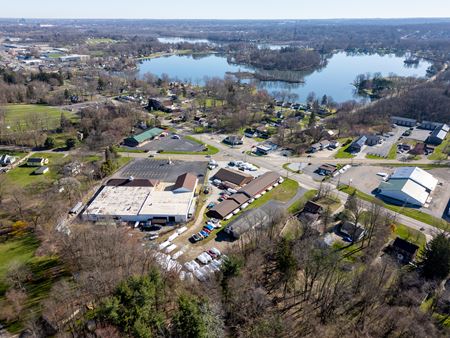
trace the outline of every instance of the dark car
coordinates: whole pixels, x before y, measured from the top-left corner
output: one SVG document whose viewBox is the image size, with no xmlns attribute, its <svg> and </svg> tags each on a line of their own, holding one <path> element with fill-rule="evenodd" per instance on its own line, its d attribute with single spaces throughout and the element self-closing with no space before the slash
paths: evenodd
<svg viewBox="0 0 450 338">
<path fill-rule="evenodd" d="M 144 224 L 141 226 L 141 230 L 144 231 L 150 231 L 152 232 L 161 230 L 162 227 L 157 225 L 148 224 Z"/>
</svg>

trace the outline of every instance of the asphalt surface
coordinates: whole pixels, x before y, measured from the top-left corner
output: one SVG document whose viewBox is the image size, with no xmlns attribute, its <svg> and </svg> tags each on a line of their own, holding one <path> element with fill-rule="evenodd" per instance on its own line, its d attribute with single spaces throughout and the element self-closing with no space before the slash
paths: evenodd
<svg viewBox="0 0 450 338">
<path fill-rule="evenodd" d="M 137 159 L 126 166 L 113 176 L 125 178 L 132 176 L 136 178 L 154 179 L 166 182 L 175 182 L 178 176 L 188 172 L 196 174 L 198 178 L 205 176 L 208 162 L 204 161 L 201 162 L 197 161 L 189 161 L 171 160 L 170 164 L 168 160 L 162 159 L 150 159 Z"/>
</svg>

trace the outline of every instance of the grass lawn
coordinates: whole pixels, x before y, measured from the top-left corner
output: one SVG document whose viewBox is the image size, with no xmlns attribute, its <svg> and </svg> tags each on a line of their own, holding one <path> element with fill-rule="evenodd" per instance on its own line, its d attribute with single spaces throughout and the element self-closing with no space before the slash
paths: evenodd
<svg viewBox="0 0 450 338">
<path fill-rule="evenodd" d="M 318 191 L 316 190 L 309 190 L 299 199 L 289 206 L 287 210 L 291 213 L 295 213 L 301 210 L 306 203 L 308 201 L 315 197 Z"/>
<path fill-rule="evenodd" d="M 31 234 L 23 237 L 14 239 L 10 239 L 3 243 L 0 243 L 0 305 L 8 286 L 5 278 L 7 272 L 11 265 L 16 263 L 25 264 L 30 272 L 30 275 L 24 284 L 26 295 L 25 307 L 20 317 L 20 321 L 7 323 L 6 324 L 7 329 L 14 333 L 20 332 L 23 328 L 22 323 L 26 322 L 34 314 L 40 311 L 39 302 L 47 296 L 54 282 L 64 274 L 64 270 L 59 265 L 58 258 L 46 256 L 35 257 L 34 254 L 40 243 Z"/>
<path fill-rule="evenodd" d="M 333 214 L 341 205 L 341 203 L 340 199 L 334 196 L 329 196 L 331 197 L 323 197 L 316 201 L 314 202 L 320 205 L 325 209 L 328 207 Z"/>
<path fill-rule="evenodd" d="M 213 155 L 218 153 L 219 149 L 211 145 L 205 143 L 191 136 L 184 136 L 185 139 L 190 140 L 194 142 L 199 144 L 204 145 L 208 148 L 207 149 L 206 151 L 195 152 L 181 151 L 164 151 L 160 153 L 162 154 L 175 154 L 196 155 Z"/>
<path fill-rule="evenodd" d="M 18 166 L 11 170 L 6 174 L 6 181 L 12 185 L 17 184 L 22 187 L 25 187 L 31 184 L 48 183 L 57 180 L 60 176 L 58 172 L 61 166 L 66 163 L 70 161 L 70 157 L 65 157 L 61 154 L 57 153 L 35 153 L 32 157 L 45 157 L 49 159 L 49 172 L 45 174 L 41 175 L 34 175 L 33 173 L 38 167 L 28 167 L 25 165 Z"/>
<path fill-rule="evenodd" d="M 429 170 L 439 168 L 443 168 L 450 167 L 448 164 L 430 163 L 426 164 L 414 163 L 414 167 L 415 166 L 419 167 L 425 170 Z M 380 163 L 372 164 L 370 165 L 377 166 L 396 167 L 410 167 L 412 163 L 405 162 L 407 163 Z"/>
<path fill-rule="evenodd" d="M 350 147 L 351 143 L 351 141 L 349 144 L 344 146 L 339 149 L 335 156 L 336 160 L 337 159 L 354 158 L 356 156 L 346 151 Z"/>
<path fill-rule="evenodd" d="M 117 159 L 118 167 L 119 168 L 123 167 L 124 166 L 130 162 L 133 158 L 131 157 L 126 157 L 122 156 Z"/>
<path fill-rule="evenodd" d="M 446 153 L 443 151 L 450 148 L 450 138 L 449 136 L 438 146 L 437 146 L 432 154 L 428 156 L 428 159 L 433 160 L 446 160 L 448 157 L 447 153 Z"/>
<path fill-rule="evenodd" d="M 60 125 L 60 120 L 61 112 L 65 114 L 67 118 L 74 120 L 76 119 L 76 115 L 70 112 L 63 111 L 57 108 L 44 105 L 22 104 L 11 104 L 6 106 L 6 124 L 9 125 L 12 131 L 23 130 L 52 130 L 56 128 Z"/>
<path fill-rule="evenodd" d="M 129 153 L 146 153 L 146 151 L 141 149 L 132 149 L 124 147 L 118 147 L 117 150 L 118 152 Z"/>
<path fill-rule="evenodd" d="M 283 183 L 274 188 L 252 203 L 243 211 L 232 217 L 228 220 L 221 221 L 221 228 L 219 229 L 207 238 L 202 241 L 202 245 L 207 242 L 208 242 L 217 237 L 218 233 L 222 231 L 228 224 L 236 219 L 241 216 L 245 212 L 249 210 L 257 208 L 262 206 L 271 200 L 276 200 L 282 202 L 286 202 L 293 198 L 297 192 L 298 188 L 298 184 L 296 181 L 289 179 L 285 179 Z"/>
<path fill-rule="evenodd" d="M 0 290 L 0 294 L 3 294 L 5 290 L 4 289 L 5 276 L 10 266 L 14 263 L 25 263 L 30 261 L 39 245 L 38 241 L 33 238 L 34 237 L 29 236 L 21 239 L 13 240 L 9 240 L 3 243 L 0 243 L 0 283 L 1 285 Z"/>
<path fill-rule="evenodd" d="M 419 246 L 420 249 L 424 248 L 426 244 L 426 238 L 424 234 L 420 231 L 399 223 L 397 223 L 396 225 L 395 223 L 395 228 L 394 232 L 391 237 L 394 238 L 398 236 L 399 237 L 410 242 L 415 244 Z"/>
<path fill-rule="evenodd" d="M 345 185 L 340 185 L 339 190 L 344 192 L 348 194 L 352 194 L 356 190 L 357 197 L 363 200 L 370 202 L 376 201 L 382 204 L 383 207 L 406 216 L 417 220 L 422 222 L 433 226 L 446 231 L 450 230 L 450 225 L 445 221 L 423 212 L 419 210 L 388 204 L 383 202 L 375 197 L 368 194 L 362 192 L 352 187 Z"/>
</svg>

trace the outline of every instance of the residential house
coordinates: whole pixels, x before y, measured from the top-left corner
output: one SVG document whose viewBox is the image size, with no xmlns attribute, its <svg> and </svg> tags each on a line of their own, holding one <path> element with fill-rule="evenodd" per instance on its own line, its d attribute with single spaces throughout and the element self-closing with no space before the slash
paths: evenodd
<svg viewBox="0 0 450 338">
<path fill-rule="evenodd" d="M 257 137 L 258 134 L 256 130 L 254 129 L 248 128 L 244 130 L 244 136 L 251 138 Z"/>
<path fill-rule="evenodd" d="M 324 176 L 328 176 L 334 174 L 337 170 L 337 166 L 330 164 L 324 164 L 320 166 L 316 171 L 318 174 Z"/>
<path fill-rule="evenodd" d="M 338 234 L 342 236 L 347 240 L 351 242 L 356 242 L 362 239 L 365 234 L 365 230 L 358 224 L 357 225 L 353 223 L 348 221 L 344 221 L 339 224 L 337 228 L 338 230 Z"/>
<path fill-rule="evenodd" d="M 319 142 L 320 146 L 321 146 L 321 150 L 323 150 L 329 148 L 330 144 L 330 141 L 326 140 L 323 140 Z"/>
<path fill-rule="evenodd" d="M 349 147 L 347 148 L 349 153 L 350 152 L 353 153 L 357 153 L 361 151 L 364 145 L 366 144 L 367 138 L 366 136 L 360 136 L 357 140 L 353 141 Z"/>
<path fill-rule="evenodd" d="M 390 246 L 388 250 L 392 254 L 403 264 L 408 264 L 414 260 L 419 248 L 418 246 L 412 243 L 401 238 L 397 237 Z"/>
<path fill-rule="evenodd" d="M 233 146 L 240 145 L 244 144 L 243 143 L 243 138 L 242 136 L 234 135 L 228 135 L 223 141 L 223 143 Z"/>
<path fill-rule="evenodd" d="M 330 141 L 330 145 L 329 148 L 334 149 L 336 149 L 340 145 L 339 141 L 335 140 L 331 140 L 333 141 Z"/>
<path fill-rule="evenodd" d="M 382 141 L 382 139 L 380 135 L 366 135 L 366 140 L 365 144 L 369 146 L 373 146 L 381 143 Z"/>
<path fill-rule="evenodd" d="M 5 154 L 4 155 L 0 155 L 0 166 L 6 166 L 12 164 L 16 161 L 16 157 Z"/>
<path fill-rule="evenodd" d="M 314 143 L 316 144 L 312 144 L 308 150 L 309 153 L 315 153 L 321 150 L 322 148 L 321 144 L 319 143 Z"/>
<path fill-rule="evenodd" d="M 32 167 L 40 167 L 45 165 L 48 164 L 49 160 L 47 158 L 37 157 L 31 157 L 27 159 L 26 165 Z"/>
</svg>

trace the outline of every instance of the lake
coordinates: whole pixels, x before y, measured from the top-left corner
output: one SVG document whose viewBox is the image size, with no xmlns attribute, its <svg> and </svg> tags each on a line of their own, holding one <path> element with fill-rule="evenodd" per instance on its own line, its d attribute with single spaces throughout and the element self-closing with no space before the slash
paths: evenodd
<svg viewBox="0 0 450 338">
<path fill-rule="evenodd" d="M 308 94 L 313 91 L 320 97 L 325 94 L 330 96 L 338 102 L 355 99 L 353 83 L 358 74 L 373 73 L 378 72 L 385 76 L 392 74 L 403 76 L 409 76 L 422 77 L 426 75 L 426 70 L 432 64 L 423 60 L 418 64 L 412 67 L 404 64 L 404 58 L 393 55 L 380 55 L 376 54 L 370 55 L 351 55 L 342 52 L 332 55 L 325 68 L 308 73 L 303 72 L 287 72 L 295 78 L 302 78 L 305 83 L 289 83 L 281 81 L 254 81 L 259 88 L 263 88 L 272 93 L 283 90 L 288 90 L 299 95 L 299 101 L 305 101 Z M 218 77 L 223 78 L 227 72 L 254 71 L 251 67 L 241 66 L 228 63 L 226 57 L 217 55 L 188 55 L 178 56 L 171 56 L 145 60 L 139 65 L 139 76 L 149 72 L 159 76 L 165 72 L 172 78 L 184 81 L 190 81 L 195 84 L 202 84 L 205 77 Z"/>
</svg>

